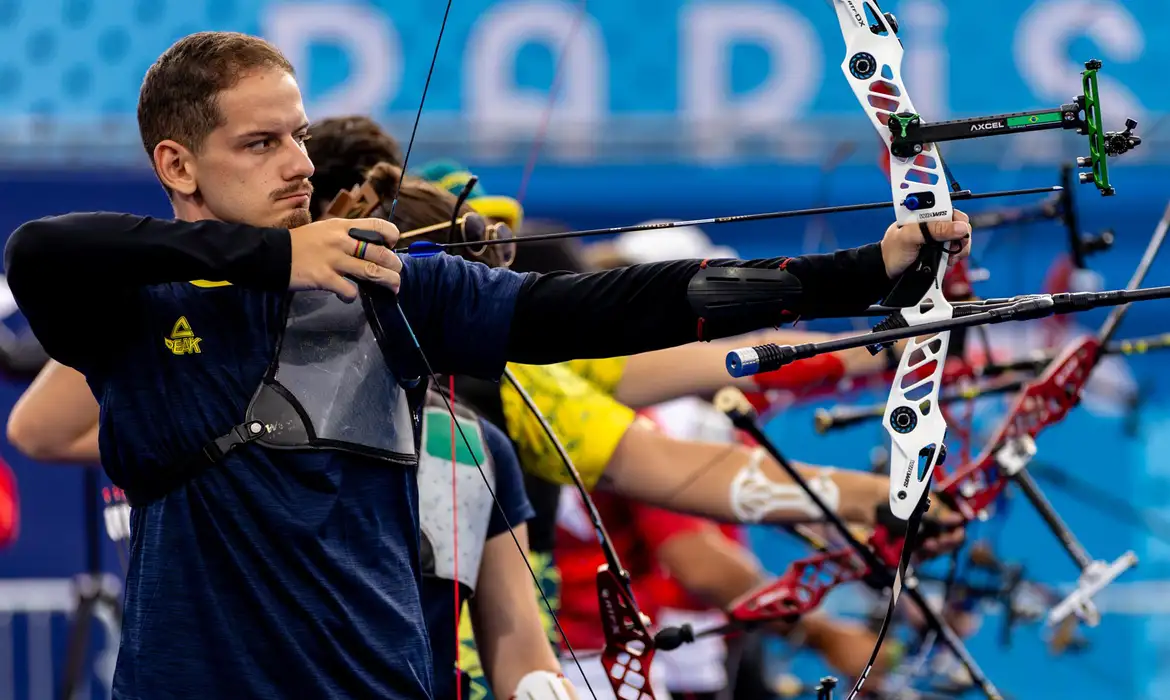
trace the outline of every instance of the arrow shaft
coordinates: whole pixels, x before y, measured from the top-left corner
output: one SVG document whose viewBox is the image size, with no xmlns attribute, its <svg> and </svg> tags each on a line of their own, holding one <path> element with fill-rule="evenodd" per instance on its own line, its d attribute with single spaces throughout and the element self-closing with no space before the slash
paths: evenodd
<svg viewBox="0 0 1170 700">
<path fill-rule="evenodd" d="M 772 212 L 706 218 L 682 221 L 591 229 L 482 241 L 466 241 L 436 244 L 444 250 L 512 243 L 524 243 L 605 235 L 615 235 L 638 231 L 749 222 L 882 209 L 894 207 L 892 201 L 830 206 Z M 952 200 L 971 200 L 1050 193 L 1060 191 L 1059 185 L 1024 189 L 999 191 L 978 194 L 965 191 L 952 194 Z"/>
</svg>

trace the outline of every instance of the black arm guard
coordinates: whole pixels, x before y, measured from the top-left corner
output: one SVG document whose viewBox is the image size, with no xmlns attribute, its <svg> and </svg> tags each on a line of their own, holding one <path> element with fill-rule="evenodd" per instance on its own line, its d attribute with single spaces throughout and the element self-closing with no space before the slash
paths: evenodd
<svg viewBox="0 0 1170 700">
<path fill-rule="evenodd" d="M 691 280 L 687 289 L 687 297 L 691 308 L 700 319 L 700 340 L 732 336 L 797 320 L 798 314 L 792 310 L 800 307 L 803 291 L 802 282 L 791 273 L 779 268 L 764 268 L 720 266 L 709 266 L 704 264 Z"/>
</svg>

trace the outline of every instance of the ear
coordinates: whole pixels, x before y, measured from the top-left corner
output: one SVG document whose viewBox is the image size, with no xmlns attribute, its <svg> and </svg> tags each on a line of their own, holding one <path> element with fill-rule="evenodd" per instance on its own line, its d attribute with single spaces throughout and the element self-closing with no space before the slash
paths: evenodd
<svg viewBox="0 0 1170 700">
<path fill-rule="evenodd" d="M 153 150 L 153 160 L 155 169 L 163 185 L 167 187 L 174 192 L 188 196 L 195 194 L 198 190 L 194 157 L 190 150 L 173 140 L 162 140 Z"/>
</svg>

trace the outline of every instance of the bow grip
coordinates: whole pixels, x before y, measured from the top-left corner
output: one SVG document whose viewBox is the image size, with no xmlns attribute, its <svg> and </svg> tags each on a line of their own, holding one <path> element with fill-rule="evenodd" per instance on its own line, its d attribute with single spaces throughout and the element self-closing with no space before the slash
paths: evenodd
<svg viewBox="0 0 1170 700">
<path fill-rule="evenodd" d="M 920 302 L 932 285 L 936 284 L 939 270 L 946 249 L 942 242 L 937 241 L 930 235 L 925 222 L 919 222 L 925 241 L 915 261 L 901 274 L 882 305 L 903 308 L 914 306 Z"/>
<path fill-rule="evenodd" d="M 946 247 L 931 236 L 925 222 L 919 222 L 919 226 L 924 239 L 924 243 L 915 260 L 900 276 L 883 302 L 884 306 L 903 308 L 913 307 L 920 304 L 931 288 L 939 283 L 939 273 Z M 908 327 L 908 321 L 899 313 L 893 313 L 871 329 L 875 332 Z M 892 343 L 875 343 L 866 347 L 875 356 Z"/>
</svg>

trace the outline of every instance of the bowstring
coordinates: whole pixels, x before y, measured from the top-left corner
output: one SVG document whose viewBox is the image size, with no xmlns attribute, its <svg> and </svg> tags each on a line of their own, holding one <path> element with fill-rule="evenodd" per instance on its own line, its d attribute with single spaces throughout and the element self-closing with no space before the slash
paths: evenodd
<svg viewBox="0 0 1170 700">
<path fill-rule="evenodd" d="M 483 481 L 496 509 L 503 521 L 555 626 L 593 699 L 598 700 L 586 674 L 544 589 L 516 534 L 511 522 L 456 415 L 451 399 L 440 389 L 434 392 L 439 395 L 451 418 L 453 433 L 457 431 Z M 387 220 L 393 220 L 394 215 L 416 137 L 452 6 L 454 0 L 447 0 L 440 27 L 404 157 L 400 176 L 396 185 Z M 438 388 L 441 384 L 404 311 L 395 295 L 395 308 L 425 368 L 430 382 Z M 559 447 L 559 442 L 547 422 L 516 380 L 504 370 L 536 418 L 555 445 Z M 562 450 L 561 455 L 567 469 L 580 489 L 584 487 L 581 478 Z M 456 602 L 456 657 L 458 661 L 461 651 L 459 628 L 461 605 Z M 539 142 L 535 142 L 528 172 L 535 164 L 535 157 L 539 150 Z M 455 493 L 454 467 L 456 446 L 453 439 L 453 474 L 452 497 Z M 585 0 L 582 1 L 577 25 L 585 13 Z M 546 109 L 550 110 L 556 99 L 553 92 Z M 455 594 L 457 601 L 459 581 L 456 577 Z M 569 44 L 568 39 L 562 49 L 562 57 Z M 461 683 L 457 683 L 457 694 L 461 692 Z M 458 526 L 457 519 L 454 528 L 457 538 Z M 453 398 L 454 379 L 452 375 L 451 384 Z M 458 562 L 458 549 L 454 558 Z M 558 68 L 563 62 L 558 58 Z"/>
<path fill-rule="evenodd" d="M 462 678 L 460 674 L 462 667 L 461 619 L 463 606 L 460 592 L 459 563 L 459 530 L 457 485 L 458 481 L 457 464 L 457 444 L 455 439 L 456 427 L 458 423 L 454 413 L 453 404 L 455 400 L 455 384 L 454 375 L 450 375 L 448 386 L 452 404 L 451 415 L 452 415 L 450 436 L 451 444 L 451 474 L 452 484 L 451 489 L 453 528 L 453 580 L 454 628 L 456 681 L 456 700 L 462 700 Z M 469 452 L 474 453 L 469 447 Z"/>
<path fill-rule="evenodd" d="M 472 460 L 480 474 L 491 497 L 495 508 L 501 517 L 529 572 L 538 593 L 549 611 L 555 625 L 565 644 L 567 650 L 580 671 L 587 687 L 595 700 L 597 698 L 558 618 L 550 601 L 539 583 L 539 579 L 527 556 L 523 556 L 524 549 L 515 533 L 515 529 L 510 520 L 474 451 L 461 423 L 456 419 L 452 402 L 443 391 L 437 391 L 452 418 L 455 427 Z M 438 378 L 399 305 L 398 309 L 401 319 L 407 328 L 431 381 L 438 385 Z M 545 430 L 551 434 L 551 429 L 536 407 L 529 405 Z M 515 379 L 511 379 L 522 396 L 528 396 L 520 388 Z M 568 462 L 565 467 L 575 473 L 572 463 Z M 510 377 L 510 373 L 505 369 L 505 374 Z"/>
<path fill-rule="evenodd" d="M 459 531 L 457 488 L 458 479 L 457 468 L 457 445 L 454 436 L 457 425 L 462 435 L 462 427 L 458 422 L 454 409 L 444 395 L 444 402 L 451 417 L 451 487 L 453 530 L 453 614 L 454 624 L 455 688 L 456 700 L 462 700 L 462 647 L 460 629 L 462 606 L 458 565 L 459 561 L 458 535 Z M 410 155 L 412 154 L 426 100 L 454 0 L 447 0 L 418 106 L 415 115 L 399 178 L 396 184 L 387 220 L 393 221 L 402 186 L 406 178 Z M 396 294 L 393 301 L 421 356 L 422 352 L 415 334 L 399 304 Z M 431 371 L 429 379 L 434 383 L 438 395 L 443 395 L 437 378 Z M 464 441 L 474 460 L 474 452 L 464 435 Z M 429 364 L 424 357 L 429 372 Z M 485 484 L 488 479 L 484 473 Z"/>
<path fill-rule="evenodd" d="M 516 201 L 522 206 L 542 148 L 546 139 L 555 106 L 562 84 L 564 63 L 570 46 L 574 41 L 586 14 L 588 0 L 581 0 L 571 25 L 554 66 L 553 77 L 548 96 L 537 131 L 531 146 L 517 191 Z"/>
</svg>

